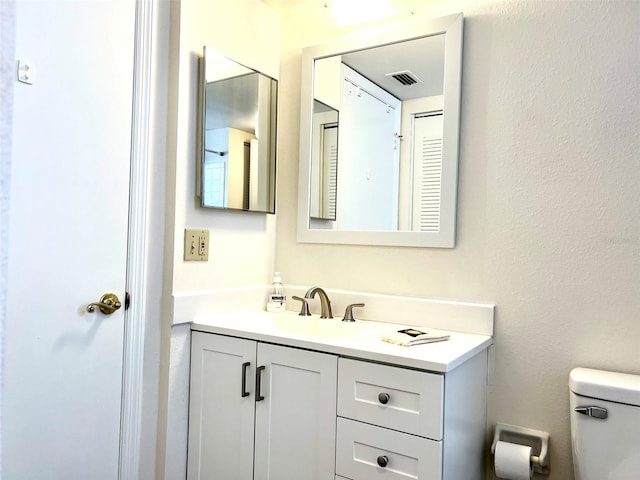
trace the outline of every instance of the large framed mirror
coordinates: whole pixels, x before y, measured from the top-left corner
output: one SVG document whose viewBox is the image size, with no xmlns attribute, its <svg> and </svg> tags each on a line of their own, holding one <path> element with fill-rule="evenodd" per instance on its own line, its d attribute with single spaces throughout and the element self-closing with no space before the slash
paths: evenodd
<svg viewBox="0 0 640 480">
<path fill-rule="evenodd" d="M 301 123 L 299 183 L 298 242 L 454 248 L 455 244 L 463 31 L 463 14 L 456 14 L 440 18 L 408 22 L 404 24 L 379 28 L 340 37 L 329 43 L 305 48 L 302 55 Z"/>
<path fill-rule="evenodd" d="M 205 46 L 201 63 L 200 79 L 201 85 L 199 179 L 201 207 L 237 210 L 274 214 L 275 210 L 276 156 L 277 80 L 234 61 L 215 50 Z"/>
</svg>

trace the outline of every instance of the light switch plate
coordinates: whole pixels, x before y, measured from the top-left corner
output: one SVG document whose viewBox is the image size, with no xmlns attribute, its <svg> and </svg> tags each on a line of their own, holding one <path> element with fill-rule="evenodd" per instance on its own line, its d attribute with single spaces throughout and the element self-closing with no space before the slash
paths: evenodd
<svg viewBox="0 0 640 480">
<path fill-rule="evenodd" d="M 209 230 L 191 229 L 185 229 L 184 256 L 184 261 L 208 261 L 209 245 Z"/>
<path fill-rule="evenodd" d="M 30 61 L 24 60 L 18 60 L 18 67 L 17 78 L 20 82 L 31 85 L 34 83 L 34 77 L 35 75 L 33 66 Z"/>
</svg>

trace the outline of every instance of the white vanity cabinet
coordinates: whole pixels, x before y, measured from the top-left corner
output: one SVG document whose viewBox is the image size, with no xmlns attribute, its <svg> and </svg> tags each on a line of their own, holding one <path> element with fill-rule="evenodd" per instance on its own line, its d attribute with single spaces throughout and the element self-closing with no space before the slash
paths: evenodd
<svg viewBox="0 0 640 480">
<path fill-rule="evenodd" d="M 262 480 L 333 480 L 335 472 L 335 453 L 337 356 L 238 338 L 194 331 L 192 337 L 188 459 L 187 479 Z"/>
<path fill-rule="evenodd" d="M 451 331 L 448 341 L 409 347 L 394 345 L 379 340 L 381 335 L 404 327 L 393 324 L 361 321 L 350 324 L 315 317 L 303 319 L 294 313 L 280 315 L 250 316 L 217 316 L 208 323 L 192 324 L 192 341 L 188 465 L 188 479 L 257 480 L 407 480 L 482 480 L 486 450 L 486 396 L 490 335 Z"/>
</svg>

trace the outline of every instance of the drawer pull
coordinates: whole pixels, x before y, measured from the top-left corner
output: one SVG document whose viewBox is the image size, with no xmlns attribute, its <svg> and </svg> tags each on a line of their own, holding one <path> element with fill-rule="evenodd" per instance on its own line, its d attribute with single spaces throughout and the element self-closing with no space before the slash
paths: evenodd
<svg viewBox="0 0 640 480">
<path fill-rule="evenodd" d="M 388 464 L 388 457 L 383 455 L 377 457 L 377 465 L 383 468 L 387 466 Z"/>
<path fill-rule="evenodd" d="M 378 401 L 382 404 L 384 405 L 387 404 L 390 398 L 390 395 L 387 393 L 383 392 L 378 395 Z"/>
</svg>

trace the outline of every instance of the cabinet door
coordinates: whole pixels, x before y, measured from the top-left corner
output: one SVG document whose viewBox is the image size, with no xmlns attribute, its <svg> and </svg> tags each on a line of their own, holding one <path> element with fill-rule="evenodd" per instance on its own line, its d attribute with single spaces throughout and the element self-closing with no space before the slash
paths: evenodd
<svg viewBox="0 0 640 480">
<path fill-rule="evenodd" d="M 188 480 L 198 479 L 251 480 L 253 476 L 254 409 L 254 374 L 256 355 L 256 342 L 252 341 L 196 332 L 192 333 L 188 461 Z M 243 391 L 250 394 L 243 397 Z"/>
<path fill-rule="evenodd" d="M 262 402 L 256 398 L 255 441 L 255 480 L 334 480 L 335 470 L 336 392 L 337 374 L 337 358 L 331 355 L 266 344 L 258 344 L 258 365 L 266 367 L 260 373 Z"/>
</svg>

